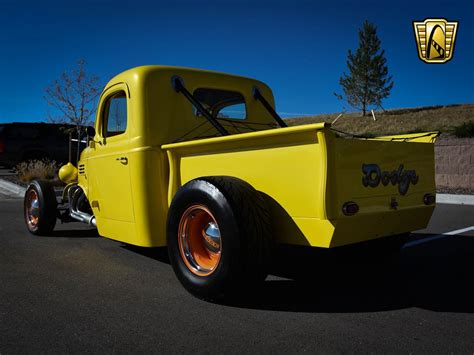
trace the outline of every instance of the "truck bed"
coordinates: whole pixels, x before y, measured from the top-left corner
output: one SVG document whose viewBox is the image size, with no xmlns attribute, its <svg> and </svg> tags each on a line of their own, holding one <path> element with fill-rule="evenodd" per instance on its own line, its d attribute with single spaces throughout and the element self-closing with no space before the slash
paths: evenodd
<svg viewBox="0 0 474 355">
<path fill-rule="evenodd" d="M 435 194 L 433 133 L 408 136 L 382 137 L 371 139 L 339 139 L 326 123 L 315 124 L 163 145 L 169 160 L 169 177 L 168 200 L 169 204 L 177 189 L 190 180 L 205 176 L 234 176 L 247 182 L 265 196 L 272 214 L 274 235 L 277 242 L 329 248 L 416 230 L 426 227 L 435 205 L 426 205 L 423 199 L 425 194 Z M 360 210 L 354 215 L 348 216 L 341 211 L 345 202 L 356 202 Z"/>
</svg>

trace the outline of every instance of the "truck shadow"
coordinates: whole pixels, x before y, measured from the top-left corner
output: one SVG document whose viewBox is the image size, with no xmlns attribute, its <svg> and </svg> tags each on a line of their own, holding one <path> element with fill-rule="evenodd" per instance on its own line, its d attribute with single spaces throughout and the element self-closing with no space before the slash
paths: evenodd
<svg viewBox="0 0 474 355">
<path fill-rule="evenodd" d="M 287 279 L 269 277 L 260 288 L 246 290 L 233 299 L 227 300 L 224 304 L 235 307 L 276 311 L 342 313 L 387 311 L 415 307 L 436 311 L 468 313 L 474 312 L 474 238 L 458 236 L 446 238 L 402 249 L 399 257 L 388 260 L 372 260 L 368 258 L 359 258 L 356 253 L 353 257 L 320 260 L 321 255 L 310 248 L 292 248 L 280 252 L 285 257 L 275 264 L 273 274 Z"/>
<path fill-rule="evenodd" d="M 120 246 L 124 249 L 141 255 L 155 260 L 166 264 L 170 264 L 167 247 L 154 247 L 148 248 L 125 244 Z"/>
<path fill-rule="evenodd" d="M 98 238 L 99 236 L 97 229 L 93 228 L 87 228 L 89 229 L 82 228 L 80 229 L 75 229 L 77 230 L 72 229 L 62 230 L 54 230 L 51 236 L 49 237 L 58 238 Z"/>
</svg>

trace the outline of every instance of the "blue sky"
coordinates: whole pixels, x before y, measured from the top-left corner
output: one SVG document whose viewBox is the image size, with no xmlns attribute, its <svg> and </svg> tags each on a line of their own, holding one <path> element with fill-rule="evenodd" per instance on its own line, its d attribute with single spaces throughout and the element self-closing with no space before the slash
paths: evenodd
<svg viewBox="0 0 474 355">
<path fill-rule="evenodd" d="M 337 100 L 333 93 L 342 91 L 338 83 L 342 72 L 346 70 L 347 50 L 357 48 L 357 31 L 365 19 L 375 23 L 387 57 L 389 69 L 394 78 L 395 85 L 391 95 L 384 103 L 384 107 L 389 108 L 474 102 L 474 1 L 369 1 L 365 2 L 333 1 L 176 1 L 171 2 L 117 1 L 88 1 L 72 2 L 0 0 L 0 70 L 2 81 L 0 89 L 0 122 L 45 120 L 49 109 L 43 98 L 43 89 L 64 71 L 73 68 L 79 58 L 87 59 L 89 71 L 100 76 L 104 84 L 114 75 L 131 67 L 147 64 L 179 65 L 227 72 L 256 78 L 265 82 L 273 88 L 279 113 L 311 114 L 337 112 L 348 106 Z M 442 65 L 429 65 L 418 60 L 411 21 L 427 17 L 442 17 L 460 22 L 453 61 Z"/>
</svg>

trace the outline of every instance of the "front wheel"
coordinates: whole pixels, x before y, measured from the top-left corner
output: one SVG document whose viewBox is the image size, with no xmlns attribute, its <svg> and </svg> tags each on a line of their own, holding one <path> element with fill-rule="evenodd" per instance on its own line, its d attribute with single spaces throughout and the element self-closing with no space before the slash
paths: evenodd
<svg viewBox="0 0 474 355">
<path fill-rule="evenodd" d="M 24 216 L 26 225 L 29 232 L 35 235 L 48 235 L 53 231 L 56 223 L 57 215 L 57 202 L 53 186 L 49 182 L 40 180 L 35 180 L 31 182 L 26 191 L 24 201 Z"/>
<path fill-rule="evenodd" d="M 234 294 L 249 284 L 254 284 L 265 279 L 269 262 L 269 255 L 271 247 L 270 218 L 263 196 L 244 181 L 230 177 L 207 177 L 188 182 L 176 194 L 170 207 L 167 228 L 167 238 L 170 261 L 179 280 L 190 293 L 202 299 L 217 300 Z"/>
</svg>

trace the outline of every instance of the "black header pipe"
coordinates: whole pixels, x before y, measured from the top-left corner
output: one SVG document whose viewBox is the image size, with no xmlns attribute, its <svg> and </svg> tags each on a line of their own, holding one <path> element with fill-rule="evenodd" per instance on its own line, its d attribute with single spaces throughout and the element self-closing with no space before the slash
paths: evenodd
<svg viewBox="0 0 474 355">
<path fill-rule="evenodd" d="M 281 127 L 288 127 L 287 125 L 263 96 L 260 91 L 257 87 L 254 87 L 253 92 L 254 99 L 255 99 L 261 102 L 262 104 L 280 126 Z"/>
</svg>

